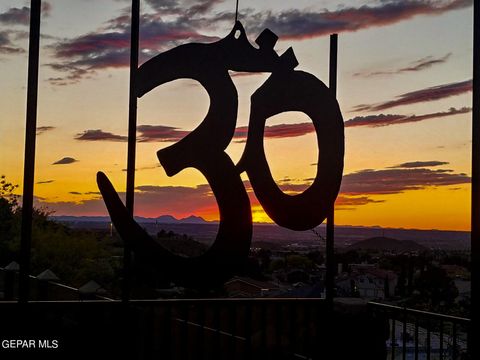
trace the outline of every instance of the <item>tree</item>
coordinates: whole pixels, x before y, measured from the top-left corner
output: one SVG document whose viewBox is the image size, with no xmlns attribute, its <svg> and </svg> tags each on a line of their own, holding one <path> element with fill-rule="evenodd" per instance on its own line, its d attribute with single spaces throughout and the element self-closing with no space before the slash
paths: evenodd
<svg viewBox="0 0 480 360">
<path fill-rule="evenodd" d="M 12 243 L 14 240 L 17 214 L 18 210 L 18 196 L 14 192 L 18 185 L 15 185 L 7 181 L 5 176 L 1 174 L 0 179 L 0 265 L 4 265 L 8 261 L 12 261 Z"/>
<path fill-rule="evenodd" d="M 32 221 L 32 241 L 30 265 L 32 275 L 36 275 L 49 268 L 60 278 L 61 282 L 78 287 L 93 279 L 105 286 L 116 278 L 115 273 L 118 267 L 114 262 L 112 255 L 113 250 L 108 247 L 113 244 L 113 240 L 109 238 L 108 231 L 103 232 L 97 232 L 85 230 L 74 230 L 50 219 L 51 212 L 47 209 L 34 207 Z M 2 175 L 0 179 L 0 265 L 4 266 L 13 260 L 18 261 L 17 255 L 20 249 L 20 236 L 22 208 L 18 205 L 18 196 L 13 193 L 18 186 L 11 183 Z"/>
<path fill-rule="evenodd" d="M 434 266 L 429 266 L 420 274 L 415 283 L 415 287 L 419 294 L 421 300 L 435 307 L 443 303 L 447 305 L 452 305 L 459 292 L 452 279 L 450 279 L 444 269 Z"/>
</svg>

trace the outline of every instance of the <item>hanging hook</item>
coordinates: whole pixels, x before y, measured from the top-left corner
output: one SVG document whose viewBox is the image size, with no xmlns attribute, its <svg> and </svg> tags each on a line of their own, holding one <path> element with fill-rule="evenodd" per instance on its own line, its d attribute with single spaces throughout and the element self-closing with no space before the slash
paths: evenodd
<svg viewBox="0 0 480 360">
<path fill-rule="evenodd" d="M 235 20 L 235 24 L 238 20 L 238 12 L 239 0 L 236 0 L 236 5 Z"/>
</svg>

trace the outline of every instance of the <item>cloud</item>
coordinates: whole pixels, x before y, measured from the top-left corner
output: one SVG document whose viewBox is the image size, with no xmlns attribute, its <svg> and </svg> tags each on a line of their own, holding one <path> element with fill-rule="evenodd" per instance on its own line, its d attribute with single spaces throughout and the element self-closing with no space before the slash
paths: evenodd
<svg viewBox="0 0 480 360">
<path fill-rule="evenodd" d="M 42 15 L 46 17 L 49 17 L 51 13 L 52 7 L 51 3 L 46 1 L 43 1 L 42 4 Z"/>
<path fill-rule="evenodd" d="M 141 216 L 156 216 L 164 214 L 170 214 L 176 217 L 185 217 L 192 214 L 209 215 L 218 211 L 215 199 L 208 185 L 204 184 L 195 187 L 179 186 L 165 186 L 145 185 L 136 187 L 135 199 L 136 215 Z M 85 199 L 74 202 L 42 202 L 39 204 L 45 206 L 54 211 L 56 215 L 107 215 L 106 209 L 102 198 L 97 198 L 93 199 Z M 125 192 L 119 192 L 120 198 L 125 199 Z"/>
<path fill-rule="evenodd" d="M 56 180 L 46 180 L 44 181 L 39 181 L 35 183 L 37 184 L 47 184 L 52 183 Z"/>
<path fill-rule="evenodd" d="M 404 73 L 421 71 L 430 68 L 435 65 L 445 63 L 449 58 L 453 54 L 449 53 L 439 58 L 435 58 L 432 56 L 428 56 L 418 60 L 412 62 L 407 66 L 392 70 L 377 71 L 369 72 L 358 72 L 354 74 L 354 76 L 369 77 L 384 75 L 391 75 Z"/>
<path fill-rule="evenodd" d="M 345 127 L 357 127 L 361 126 L 374 127 L 378 127 L 406 123 L 416 122 L 435 118 L 439 118 L 472 112 L 471 108 L 465 107 L 459 109 L 451 108 L 447 111 L 420 115 L 402 115 L 386 114 L 363 116 L 359 116 L 345 121 Z M 136 127 L 139 133 L 137 137 L 138 142 L 176 142 L 180 140 L 190 133 L 190 131 L 180 129 L 176 127 L 160 125 L 140 125 Z M 274 139 L 296 137 L 315 132 L 315 128 L 311 122 L 288 124 L 281 124 L 269 126 L 265 126 L 264 134 L 264 138 L 269 139 Z M 87 130 L 74 136 L 76 140 L 89 141 L 127 141 L 127 136 L 115 134 L 98 129 L 94 130 Z M 248 126 L 236 127 L 233 139 L 236 142 L 245 142 L 248 135 Z"/>
<path fill-rule="evenodd" d="M 0 54 L 4 54 L 9 55 L 16 54 L 25 53 L 25 50 L 23 48 L 15 46 L 11 40 L 11 35 L 15 32 L 11 31 L 0 31 Z"/>
<path fill-rule="evenodd" d="M 183 138 L 191 132 L 177 129 L 179 128 L 159 125 L 141 125 L 137 127 L 140 134 L 137 139 L 141 142 L 151 142 L 155 141 L 166 142 L 175 142 Z M 270 126 L 265 126 L 264 138 L 284 138 L 301 136 L 315 131 L 313 124 L 309 121 L 308 123 L 286 124 L 282 124 Z M 248 134 L 248 127 L 246 126 L 236 128 L 233 139 L 238 142 L 245 142 Z"/>
<path fill-rule="evenodd" d="M 199 1 L 183 0 L 146 0 L 146 3 L 150 5 L 152 8 L 161 13 L 174 14 L 178 14 L 183 12 L 189 16 L 194 15 L 204 14 L 210 11 L 215 6 L 220 3 L 224 2 L 226 0 L 203 0 Z"/>
<path fill-rule="evenodd" d="M 99 129 L 95 130 L 87 130 L 82 133 L 80 133 L 75 136 L 75 140 L 86 141 L 127 141 L 127 136 L 117 135 L 109 132 L 105 132 Z"/>
<path fill-rule="evenodd" d="M 469 113 L 472 109 L 468 107 L 464 107 L 459 109 L 451 108 L 448 111 L 432 113 L 420 115 L 407 115 L 389 114 L 385 114 L 362 116 L 358 116 L 345 121 L 345 127 L 357 127 L 361 126 L 374 127 L 379 127 L 399 124 L 417 122 L 430 119 L 446 117 L 461 114 Z"/>
<path fill-rule="evenodd" d="M 452 189 L 457 189 L 459 185 L 470 183 L 470 177 L 464 173 L 457 173 L 450 169 L 438 169 L 434 170 L 425 168 L 449 164 L 441 161 L 414 161 L 379 170 L 367 169 L 344 175 L 340 193 L 335 204 L 337 210 L 353 210 L 360 206 L 382 203 L 389 201 L 378 197 L 404 192 L 442 186 Z M 136 187 L 135 197 L 136 211 L 137 215 L 151 217 L 168 214 L 178 217 L 185 217 L 193 214 L 211 219 L 218 214 L 218 207 L 214 196 L 208 183 L 191 187 L 185 186 L 172 186 L 140 185 Z M 106 209 L 102 198 L 98 196 L 92 199 L 80 199 L 75 202 L 49 202 L 45 200 L 39 204 L 55 211 L 57 215 L 106 215 Z M 292 195 L 304 191 L 311 183 L 313 179 L 305 179 L 301 181 L 291 182 L 286 178 L 278 181 L 279 187 L 285 192 Z M 259 204 L 253 193 L 250 182 L 246 179 L 243 183 L 250 198 L 252 209 L 258 208 Z M 99 192 L 84 192 L 83 195 L 99 195 Z M 125 199 L 125 192 L 119 192 L 120 198 Z M 74 191 L 70 194 L 82 195 Z"/>
<path fill-rule="evenodd" d="M 0 31 L 0 54 L 12 55 L 26 53 L 25 49 L 13 43 L 12 40 L 19 40 L 28 38 L 28 32 L 12 29 L 11 26 L 28 26 L 30 19 L 30 8 L 25 6 L 20 8 L 12 7 L 3 12 L 0 13 L 0 24 L 7 25 L 9 30 Z M 49 2 L 44 1 L 42 4 L 42 16 L 49 16 L 52 8 Z M 46 37 L 43 34 L 42 37 Z"/>
<path fill-rule="evenodd" d="M 106 27 L 90 33 L 71 39 L 59 41 L 49 47 L 53 52 L 53 56 L 59 61 L 45 65 L 56 71 L 67 75 L 51 78 L 50 82 L 55 85 L 66 85 L 76 83 L 82 79 L 92 77 L 100 70 L 125 67 L 129 66 L 130 46 L 130 15 L 123 14 L 108 21 Z M 194 21 L 188 21 L 183 11 L 176 19 L 170 19 L 166 20 L 159 15 L 153 14 L 142 14 L 140 21 L 140 46 L 142 50 L 140 54 L 140 63 L 146 60 L 154 54 L 175 46 L 182 42 L 210 42 L 218 39 L 217 37 L 204 35 L 198 32 Z"/>
<path fill-rule="evenodd" d="M 352 210 L 359 206 L 362 206 L 370 204 L 383 203 L 386 201 L 384 200 L 379 200 L 373 199 L 368 196 L 351 196 L 340 194 L 337 198 L 335 202 L 335 210 Z"/>
<path fill-rule="evenodd" d="M 147 166 L 136 168 L 135 169 L 136 172 L 140 171 L 149 170 L 157 169 L 161 167 L 161 165 L 159 164 L 154 164 L 156 165 L 148 166 Z M 128 170 L 125 168 L 121 171 L 125 172 Z"/>
<path fill-rule="evenodd" d="M 38 135 L 40 135 L 48 131 L 54 130 L 56 128 L 52 126 L 39 126 L 38 128 L 37 126 L 36 133 Z"/>
<path fill-rule="evenodd" d="M 348 32 L 380 26 L 384 26 L 410 19 L 418 15 L 439 15 L 452 10 L 470 7 L 473 3 L 468 0 L 446 0 L 435 2 L 427 0 L 393 1 L 383 1 L 374 6 L 349 7 L 334 11 L 322 10 L 289 10 L 280 12 L 264 11 L 256 12 L 251 9 L 243 9 L 242 20 L 252 34 L 259 34 L 264 28 L 269 28 L 283 39 L 301 40 L 330 34 L 334 32 Z M 146 0 L 149 5 L 157 13 L 142 13 L 140 23 L 141 45 L 140 62 L 160 52 L 186 42 L 210 42 L 219 39 L 215 36 L 207 35 L 219 30 L 229 32 L 234 18 L 234 13 L 214 9 L 222 0 L 195 1 L 187 0 Z M 117 16 L 106 22 L 105 26 L 95 31 L 70 39 L 60 41 L 50 46 L 56 61 L 46 65 L 59 72 L 61 76 L 51 77 L 50 82 L 55 85 L 68 85 L 96 75 L 98 71 L 113 68 L 125 67 L 129 65 L 130 21 L 130 8 L 128 7 Z M 434 64 L 424 60 L 423 64 L 413 64 L 412 67 L 424 68 Z"/>
<path fill-rule="evenodd" d="M 440 166 L 449 164 L 448 162 L 440 161 L 416 161 L 412 162 L 408 162 L 393 166 L 390 168 L 404 168 L 433 167 Z"/>
<path fill-rule="evenodd" d="M 307 123 L 287 124 L 281 124 L 269 126 L 265 126 L 264 135 L 265 138 L 284 138 L 301 136 L 309 133 L 316 132 L 312 122 L 305 122 Z M 246 126 L 236 128 L 234 139 L 238 142 L 245 142 L 248 135 L 248 127 Z"/>
<path fill-rule="evenodd" d="M 0 14 L 0 23 L 11 25 L 28 25 L 30 17 L 30 8 L 25 6 L 21 8 L 11 8 L 4 12 Z"/>
<path fill-rule="evenodd" d="M 136 128 L 139 133 L 137 137 L 138 142 L 176 142 L 180 140 L 190 133 L 190 131 L 180 129 L 176 127 L 160 125 L 140 125 Z M 269 139 L 276 138 L 284 138 L 301 136 L 310 133 L 315 132 L 314 125 L 310 122 L 305 123 L 289 124 L 282 124 L 270 126 L 265 126 L 264 136 Z M 98 129 L 96 130 L 87 130 L 74 136 L 76 140 L 91 141 L 127 141 L 127 136 L 119 135 Z M 248 127 L 237 127 L 233 139 L 238 142 L 244 142 L 248 134 Z"/>
<path fill-rule="evenodd" d="M 424 168 L 403 168 L 399 169 L 391 169 L 377 170 L 367 169 L 345 175 L 342 180 L 341 193 L 347 195 L 397 194 L 409 190 L 417 190 L 429 187 L 456 185 L 470 183 L 470 177 L 464 173 L 456 173 L 452 170 L 448 170 L 441 169 L 435 170 Z"/>
<path fill-rule="evenodd" d="M 71 164 L 75 162 L 77 162 L 79 161 L 71 157 L 65 157 L 51 164 L 54 165 Z"/>
<path fill-rule="evenodd" d="M 75 191 L 70 191 L 69 194 L 76 195 L 82 195 L 82 193 Z"/>
<path fill-rule="evenodd" d="M 427 88 L 406 93 L 398 96 L 393 100 L 378 104 L 368 105 L 363 104 L 359 105 L 354 108 L 355 111 L 379 111 L 399 106 L 408 105 L 416 103 L 434 101 L 469 92 L 472 90 L 472 80 L 468 80 L 460 82 L 451 83 Z"/>
<path fill-rule="evenodd" d="M 28 26 L 30 21 L 30 8 L 25 6 L 20 8 L 13 7 L 0 14 L 0 23 L 11 25 L 21 25 Z M 49 16 L 52 9 L 52 5 L 48 2 L 44 1 L 42 3 L 42 16 Z"/>
<path fill-rule="evenodd" d="M 138 142 L 152 142 L 156 141 L 163 142 L 175 142 L 181 139 L 190 133 L 190 131 L 180 130 L 175 127 L 159 125 L 138 125 L 137 130 L 141 133 L 138 137 Z"/>
<path fill-rule="evenodd" d="M 320 11 L 310 10 L 305 11 L 299 10 L 289 10 L 278 13 L 268 11 L 261 13 L 249 14 L 245 18 L 247 28 L 259 31 L 266 27 L 270 29 L 283 39 L 305 39 L 342 32 L 354 32 L 359 30 L 388 25 L 411 19 L 416 16 L 423 15 L 440 15 L 448 11 L 466 8 L 472 6 L 472 0 L 431 1 L 427 0 L 396 0 L 388 1 L 381 1 L 379 5 L 375 6 L 364 5 L 359 7 L 348 7 L 334 11 L 324 10 Z"/>
</svg>

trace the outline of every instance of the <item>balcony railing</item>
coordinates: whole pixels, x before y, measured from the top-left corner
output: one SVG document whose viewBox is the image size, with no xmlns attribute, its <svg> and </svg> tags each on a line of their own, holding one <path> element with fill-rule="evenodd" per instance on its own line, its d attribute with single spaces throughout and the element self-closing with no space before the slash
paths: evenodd
<svg viewBox="0 0 480 360">
<path fill-rule="evenodd" d="M 58 356 L 71 359 L 95 357 L 145 359 L 276 359 L 323 359 L 327 358 L 344 359 L 385 359 L 386 321 L 380 315 L 367 313 L 365 304 L 355 305 L 355 311 L 333 310 L 323 299 L 260 299 L 185 299 L 163 300 L 132 300 L 127 303 L 119 301 L 33 301 L 26 304 L 15 302 L 0 302 L 0 317 L 2 321 L 0 335 L 1 339 L 43 339 L 58 340 L 59 350 L 49 352 L 49 356 Z M 20 350 L 2 348 L 0 352 L 9 352 L 15 357 Z M 23 350 L 31 355 L 37 354 L 31 350 Z"/>
<path fill-rule="evenodd" d="M 390 336 L 387 342 L 387 359 L 428 359 L 426 360 L 435 359 L 450 359 L 454 360 L 461 359 L 469 359 L 470 341 L 470 329 L 471 323 L 470 319 L 417 310 L 373 302 L 369 303 L 370 310 L 374 313 L 381 313 L 389 320 Z"/>
</svg>

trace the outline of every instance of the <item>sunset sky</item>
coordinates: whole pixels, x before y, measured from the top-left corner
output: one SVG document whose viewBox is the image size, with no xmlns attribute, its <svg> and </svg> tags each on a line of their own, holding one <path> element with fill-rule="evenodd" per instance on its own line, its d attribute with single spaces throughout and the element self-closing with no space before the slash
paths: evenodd
<svg viewBox="0 0 480 360">
<path fill-rule="evenodd" d="M 328 84 L 329 33 L 339 33 L 338 98 L 345 122 L 346 147 L 344 177 L 336 208 L 336 224 L 429 229 L 469 230 L 470 224 L 471 89 L 472 67 L 472 0 L 360 0 L 329 1 L 325 0 L 269 1 L 240 0 L 239 17 L 252 41 L 267 27 L 280 37 L 275 50 L 281 55 L 291 45 L 299 62 L 298 69 L 310 72 Z M 35 188 L 36 204 L 54 210 L 56 215 L 106 215 L 106 210 L 96 184 L 96 171 L 103 170 L 120 193 L 125 190 L 128 108 L 129 16 L 130 2 L 126 0 L 50 0 L 43 2 Z M 181 218 L 194 214 L 209 220 L 218 219 L 217 206 L 204 177 L 196 170 L 188 169 L 173 177 L 168 177 L 158 163 L 155 152 L 178 141 L 202 121 L 210 104 L 206 91 L 194 80 L 178 80 L 156 88 L 138 101 L 138 135 L 135 210 L 136 215 L 151 217 L 168 214 Z M 0 166 L 0 173 L 13 183 L 22 184 L 25 118 L 29 1 L 0 0 Z M 234 24 L 235 0 L 143 0 L 141 4 L 141 63 L 158 53 L 188 42 L 211 42 L 226 36 Z M 317 154 L 315 135 L 309 118 L 305 114 L 292 112 L 275 116 L 267 121 L 265 148 L 273 175 L 283 190 L 292 193 L 306 189 L 315 175 Z M 268 77 L 268 73 L 232 77 L 239 94 L 238 131 L 226 151 L 236 163 L 243 152 L 251 95 Z M 242 174 L 251 197 L 254 222 L 269 222 L 251 191 L 247 176 Z"/>
</svg>

